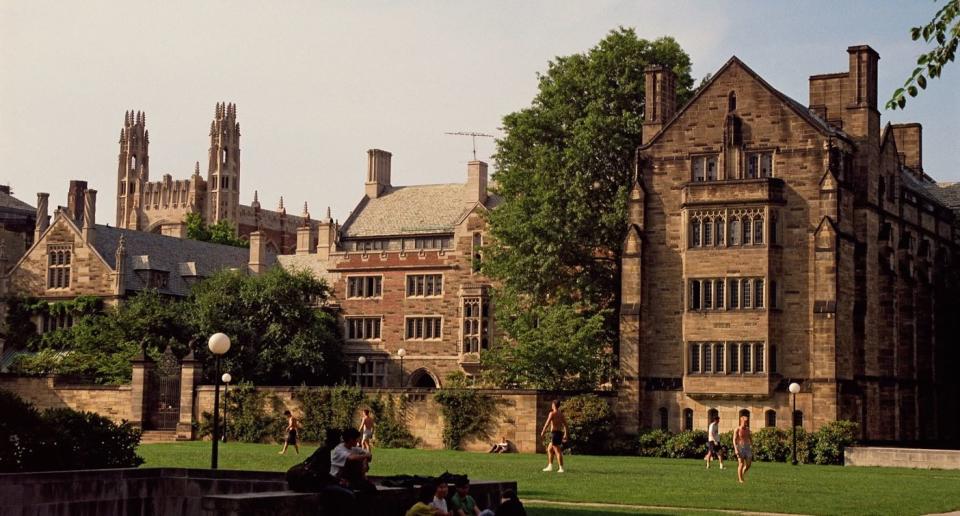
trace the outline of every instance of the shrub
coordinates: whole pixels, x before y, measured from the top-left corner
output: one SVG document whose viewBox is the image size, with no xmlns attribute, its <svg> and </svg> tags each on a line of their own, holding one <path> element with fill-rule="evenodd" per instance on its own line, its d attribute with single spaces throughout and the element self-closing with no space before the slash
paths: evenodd
<svg viewBox="0 0 960 516">
<path fill-rule="evenodd" d="M 241 382 L 229 390 L 222 399 L 227 412 L 227 424 L 225 429 L 228 439 L 244 442 L 260 443 L 271 438 L 275 441 L 280 441 L 286 428 L 286 422 L 280 413 L 278 400 L 265 392 L 257 390 L 251 382 Z M 208 412 L 203 412 L 199 433 L 202 438 L 211 435 L 212 423 L 212 415 Z M 269 403 L 271 411 L 266 410 Z"/>
<path fill-rule="evenodd" d="M 437 391 L 434 395 L 434 399 L 440 406 L 444 421 L 443 436 L 443 442 L 446 449 L 460 449 L 463 443 L 471 439 L 490 439 L 491 425 L 496 412 L 496 404 L 491 397 L 472 389 L 455 389 L 445 388 Z"/>
<path fill-rule="evenodd" d="M 8 391 L 0 390 L 0 449 L 0 471 L 5 472 L 132 467 L 142 464 L 143 460 L 134 453 L 142 432 L 125 422 L 117 424 L 104 417 L 92 413 L 75 411 L 67 408 L 47 410 L 41 414 L 28 403 Z"/>
<path fill-rule="evenodd" d="M 356 427 L 355 420 L 357 410 L 364 400 L 364 395 L 359 388 L 352 386 L 322 387 L 304 387 L 297 390 L 297 397 L 300 401 L 302 413 L 302 427 L 301 436 L 304 441 L 323 442 L 325 438 L 327 429 L 336 429 L 341 430 L 347 427 Z"/>
<path fill-rule="evenodd" d="M 135 453 L 140 440 L 141 431 L 125 421 L 119 425 L 104 417 L 90 412 L 80 412 L 66 408 L 46 410 L 42 415 L 43 425 L 53 433 L 47 443 L 51 452 L 57 459 L 56 464 L 50 464 L 48 469 L 95 469 L 139 466 L 145 461 Z"/>
<path fill-rule="evenodd" d="M 667 457 L 665 446 L 667 442 L 671 437 L 671 433 L 665 430 L 657 429 L 652 430 L 648 429 L 641 432 L 637 440 L 637 451 L 638 455 L 648 457 Z"/>
<path fill-rule="evenodd" d="M 842 464 L 843 458 L 843 448 L 856 442 L 859 431 L 859 425 L 851 421 L 835 421 L 823 425 L 812 437 L 812 459 L 815 464 Z"/>
<path fill-rule="evenodd" d="M 672 436 L 665 444 L 666 456 L 674 458 L 702 458 L 706 453 L 706 449 L 707 435 L 705 431 L 699 430 L 694 430 L 690 431 L 683 431 Z"/>
<path fill-rule="evenodd" d="M 567 399 L 561 403 L 561 409 L 566 416 L 568 425 L 568 449 L 572 454 L 600 453 L 607 449 L 613 432 L 615 417 L 614 413 L 608 402 L 593 394 L 584 394 Z"/>
<path fill-rule="evenodd" d="M 809 434 L 801 427 L 796 427 L 797 445 L 797 461 L 804 464 L 812 462 L 812 451 L 811 440 L 814 434 Z M 789 435 L 788 445 L 789 449 L 786 459 L 789 463 L 793 461 L 792 449 L 792 429 L 787 431 Z"/>
<path fill-rule="evenodd" d="M 406 395 L 401 395 L 399 403 L 395 402 L 393 397 L 388 395 L 385 403 L 379 396 L 369 401 L 370 409 L 376 418 L 375 437 L 377 445 L 386 448 L 414 448 L 418 445 L 420 440 L 412 435 L 405 424 L 404 418 L 406 402 Z"/>
<path fill-rule="evenodd" d="M 753 433 L 752 437 L 753 441 L 753 451 L 755 460 L 783 462 L 787 460 L 791 452 L 791 448 L 790 433 L 786 431 L 772 427 L 765 427 Z"/>
</svg>

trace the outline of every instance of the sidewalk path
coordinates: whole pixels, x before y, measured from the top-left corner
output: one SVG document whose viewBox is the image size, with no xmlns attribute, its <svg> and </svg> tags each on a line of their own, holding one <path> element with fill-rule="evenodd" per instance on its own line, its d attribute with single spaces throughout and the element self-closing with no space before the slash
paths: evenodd
<svg viewBox="0 0 960 516">
<path fill-rule="evenodd" d="M 522 499 L 523 503 L 527 504 L 556 506 L 567 507 L 578 507 L 600 509 L 626 509 L 649 510 L 659 510 L 681 512 L 694 512 L 717 513 L 736 514 L 754 516 L 798 516 L 797 514 L 789 513 L 751 512 L 739 510 L 731 510 L 708 508 L 680 507 L 669 506 L 641 505 L 589 502 L 572 502 L 552 501 L 536 499 Z M 960 513 L 949 513 L 952 515 Z"/>
</svg>

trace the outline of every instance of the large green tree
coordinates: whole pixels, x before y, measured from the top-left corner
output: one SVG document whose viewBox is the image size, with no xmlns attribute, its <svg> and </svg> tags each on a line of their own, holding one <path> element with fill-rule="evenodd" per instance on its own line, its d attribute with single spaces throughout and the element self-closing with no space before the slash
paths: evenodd
<svg viewBox="0 0 960 516">
<path fill-rule="evenodd" d="M 922 38 L 925 43 L 935 43 L 934 47 L 918 57 L 916 67 L 906 81 L 904 86 L 895 90 L 891 98 L 885 106 L 889 109 L 904 108 L 907 102 L 906 95 L 916 97 L 920 90 L 926 89 L 928 76 L 931 80 L 940 76 L 945 65 L 955 60 L 956 52 L 960 43 L 960 0 L 948 0 L 924 26 L 910 28 L 911 38 L 916 41 Z"/>
<path fill-rule="evenodd" d="M 339 379 L 341 338 L 334 315 L 318 307 L 329 295 L 327 284 L 305 271 L 291 272 L 276 266 L 263 274 L 255 276 L 236 271 L 223 271 L 196 285 L 189 301 L 191 322 L 198 338 L 194 344 L 195 355 L 206 364 L 208 373 L 212 370 L 206 337 L 221 331 L 231 338 L 233 346 L 225 358 L 224 370 L 229 370 L 234 378 L 261 384 L 286 385 L 305 383 L 312 384 L 329 384 Z"/>
<path fill-rule="evenodd" d="M 483 271 L 500 282 L 496 309 L 514 344 L 522 345 L 536 333 L 528 331 L 556 319 L 526 316 L 547 305 L 566 305 L 565 312 L 582 318 L 603 317 L 603 324 L 597 336 L 601 349 L 616 343 L 616 309 L 620 280 L 619 257 L 626 226 L 626 197 L 632 182 L 634 152 L 640 143 L 644 108 L 644 68 L 652 63 L 668 66 L 676 73 L 678 102 L 685 102 L 691 91 L 690 58 L 673 38 L 666 37 L 651 41 L 639 38 L 633 29 L 616 29 L 587 52 L 556 58 L 539 78 L 539 89 L 530 106 L 503 118 L 504 137 L 497 141 L 495 183 L 501 204 L 489 214 L 493 242 L 484 254 Z M 574 341 L 579 337 L 543 327 L 543 331 L 557 339 Z"/>
</svg>

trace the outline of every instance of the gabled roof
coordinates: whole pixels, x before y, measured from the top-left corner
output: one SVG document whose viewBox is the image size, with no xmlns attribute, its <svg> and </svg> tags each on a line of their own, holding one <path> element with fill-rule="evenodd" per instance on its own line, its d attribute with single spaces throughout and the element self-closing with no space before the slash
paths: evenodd
<svg viewBox="0 0 960 516">
<path fill-rule="evenodd" d="M 850 137 L 840 130 L 831 126 L 801 103 L 791 98 L 773 87 L 737 57 L 732 56 L 705 84 L 701 85 L 696 93 L 661 129 L 651 140 L 640 148 L 647 148 L 654 143 L 705 93 L 716 80 L 729 70 L 734 64 L 739 66 L 762 86 L 792 109 L 795 113 L 824 135 L 837 137 L 850 141 Z"/>
<path fill-rule="evenodd" d="M 341 236 L 346 238 L 395 236 L 399 235 L 451 233 L 464 216 L 477 206 L 464 201 L 467 185 L 459 182 L 458 184 L 443 184 L 387 187 L 376 199 L 364 197 L 342 226 Z M 492 208 L 499 200 L 494 196 L 490 196 L 485 204 L 486 208 Z"/>
<path fill-rule="evenodd" d="M 225 268 L 246 268 L 249 256 L 249 249 L 168 236 L 140 231 L 116 228 L 97 224 L 93 247 L 110 267 L 116 271 L 116 250 L 122 235 L 124 241 L 126 264 L 123 282 L 126 290 L 142 290 L 147 288 L 147 271 L 168 272 L 168 283 L 166 288 L 160 289 L 161 293 L 179 296 L 189 295 L 190 285 L 185 278 L 194 277 L 208 277 Z"/>
</svg>

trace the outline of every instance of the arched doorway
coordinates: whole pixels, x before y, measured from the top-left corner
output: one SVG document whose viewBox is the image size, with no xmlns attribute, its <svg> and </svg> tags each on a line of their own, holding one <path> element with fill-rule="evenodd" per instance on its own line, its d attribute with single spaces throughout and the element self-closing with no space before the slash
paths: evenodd
<svg viewBox="0 0 960 516">
<path fill-rule="evenodd" d="M 411 387 L 431 389 L 435 389 L 439 387 L 439 381 L 430 371 L 425 368 L 420 368 L 411 373 L 408 383 Z"/>
</svg>

